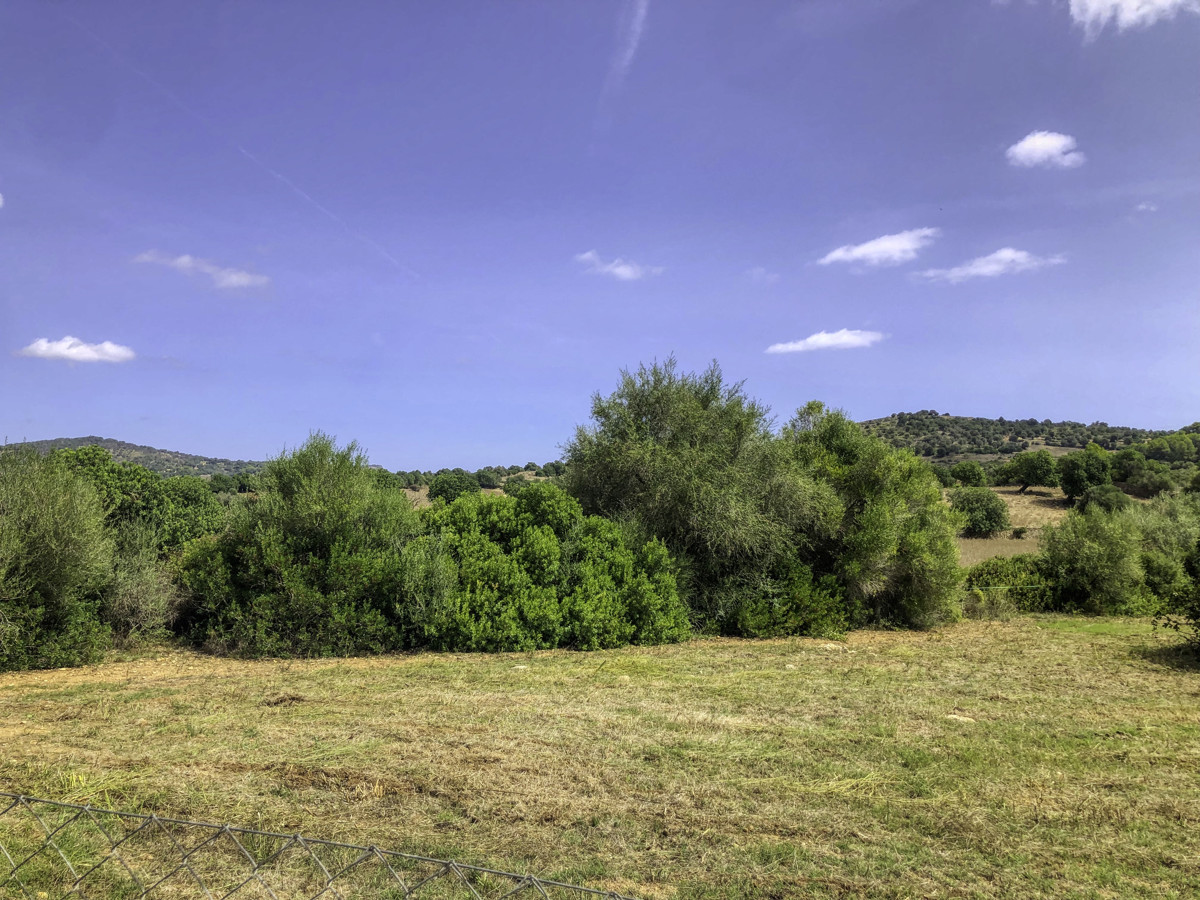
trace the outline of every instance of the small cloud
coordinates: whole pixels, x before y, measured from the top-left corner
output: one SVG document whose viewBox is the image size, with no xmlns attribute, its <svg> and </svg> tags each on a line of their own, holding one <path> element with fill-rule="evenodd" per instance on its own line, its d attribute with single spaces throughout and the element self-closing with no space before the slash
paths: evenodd
<svg viewBox="0 0 1200 900">
<path fill-rule="evenodd" d="M 833 332 L 821 331 L 801 340 L 790 342 L 773 344 L 766 349 L 766 353 L 786 353 L 805 352 L 817 350 L 850 349 L 869 347 L 883 340 L 886 335 L 873 331 L 843 329 Z"/>
<path fill-rule="evenodd" d="M 1062 264 L 1067 260 L 1061 254 L 1053 257 L 1037 257 L 1025 251 L 1012 248 L 1002 248 L 987 256 L 979 257 L 959 266 L 948 269 L 932 269 L 919 273 L 924 278 L 955 283 L 978 277 L 994 277 L 1007 274 L 1034 270 L 1048 266 Z"/>
<path fill-rule="evenodd" d="M 576 261 L 585 264 L 587 272 L 607 275 L 622 281 L 640 280 L 644 277 L 661 274 L 666 270 L 662 267 L 643 265 L 618 258 L 605 263 L 594 249 L 574 256 Z"/>
<path fill-rule="evenodd" d="M 1138 204 L 1135 208 L 1137 212 L 1148 213 L 1157 212 L 1159 208 L 1157 204 L 1147 201 L 1145 201 Z"/>
<path fill-rule="evenodd" d="M 889 235 L 885 235 L 858 245 L 845 245 L 832 251 L 818 261 L 819 265 L 828 265 L 835 262 L 862 263 L 871 266 L 895 265 L 912 261 L 923 248 L 927 246 L 941 234 L 939 228 L 920 228 Z"/>
<path fill-rule="evenodd" d="M 90 344 L 72 336 L 67 336 L 57 341 L 51 341 L 45 338 L 40 338 L 19 351 L 19 355 L 52 360 L 62 360 L 81 363 L 101 362 L 114 363 L 128 362 L 136 357 L 131 348 L 106 341 L 94 344 Z"/>
<path fill-rule="evenodd" d="M 261 287 L 270 283 L 270 279 L 266 276 L 238 269 L 221 267 L 211 262 L 185 254 L 173 257 L 152 250 L 141 254 L 134 259 L 135 262 L 157 264 L 167 266 L 188 274 L 199 273 L 209 276 L 216 287 L 221 289 L 232 288 Z"/>
<path fill-rule="evenodd" d="M 3 208 L 4 204 L 4 198 L 2 194 L 0 194 L 0 208 Z"/>
<path fill-rule="evenodd" d="M 1076 139 L 1069 135 L 1046 131 L 1035 131 L 1007 149 L 1006 156 L 1011 165 L 1021 167 L 1073 168 L 1083 165 L 1087 157 L 1076 149 L 1077 145 Z"/>
<path fill-rule="evenodd" d="M 778 283 L 781 277 L 778 273 L 772 272 L 763 267 L 754 267 L 746 270 L 745 275 L 749 280 L 757 284 L 766 285 L 772 285 Z"/>
<path fill-rule="evenodd" d="M 1070 12 L 1073 20 L 1084 28 L 1088 38 L 1094 37 L 1111 23 L 1120 31 L 1148 27 L 1161 20 L 1173 18 L 1179 12 L 1200 13 L 1200 0 L 1070 0 Z"/>
</svg>

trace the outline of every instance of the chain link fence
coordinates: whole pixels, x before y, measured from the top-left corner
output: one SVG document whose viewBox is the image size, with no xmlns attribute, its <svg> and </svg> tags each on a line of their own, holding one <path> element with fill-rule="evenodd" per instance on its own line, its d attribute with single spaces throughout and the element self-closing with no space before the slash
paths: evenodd
<svg viewBox="0 0 1200 900">
<path fill-rule="evenodd" d="M 549 900 L 631 900 L 622 895 L 514 873 L 382 849 L 212 823 L 196 822 L 109 810 L 0 792 L 0 899 L 54 900 L 61 897 L 119 900 L 203 898 L 207 900 L 298 900 L 304 898 L 395 900 L 414 898 L 421 900 L 490 900 L 509 897 L 545 898 Z"/>
</svg>

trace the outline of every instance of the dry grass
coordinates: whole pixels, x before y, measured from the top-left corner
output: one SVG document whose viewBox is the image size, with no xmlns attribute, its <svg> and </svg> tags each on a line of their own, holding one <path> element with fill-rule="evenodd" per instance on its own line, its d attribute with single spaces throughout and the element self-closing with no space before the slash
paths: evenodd
<svg viewBox="0 0 1200 900">
<path fill-rule="evenodd" d="M 848 642 L 706 640 L 678 646 L 586 654 L 432 655 L 296 662 L 219 660 L 181 651 L 75 670 L 0 675 L 0 786 L 25 793 L 354 841 L 532 871 L 648 897 L 1192 897 L 1200 890 L 1200 684 L 1197 672 L 1174 667 L 1173 640 L 1139 621 L 1018 619 L 1005 623 L 967 623 L 932 633 L 855 633 Z"/>
<path fill-rule="evenodd" d="M 1024 493 L 1014 485 L 989 488 L 1002 497 L 1008 507 L 1012 528 L 1027 528 L 1024 538 L 1016 539 L 1007 533 L 989 538 L 958 538 L 961 565 L 969 567 L 990 558 L 1037 552 L 1042 527 L 1060 523 L 1069 512 L 1069 502 L 1059 488 L 1031 488 Z"/>
</svg>

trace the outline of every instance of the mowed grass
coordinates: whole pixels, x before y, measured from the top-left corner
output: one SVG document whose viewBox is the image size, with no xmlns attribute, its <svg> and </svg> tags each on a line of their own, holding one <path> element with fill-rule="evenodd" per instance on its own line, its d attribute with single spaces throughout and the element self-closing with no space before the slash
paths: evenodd
<svg viewBox="0 0 1200 900">
<path fill-rule="evenodd" d="M 0 785 L 8 791 L 336 839 L 531 872 L 643 897 L 1195 897 L 1200 892 L 1200 675 L 1177 651 L 1177 638 L 1138 620 L 1023 618 L 1003 623 L 968 622 L 930 633 L 858 632 L 846 642 L 701 640 L 678 646 L 593 653 L 550 652 L 527 655 L 434 655 L 298 662 L 221 660 L 177 650 L 83 669 L 0 675 Z"/>
</svg>

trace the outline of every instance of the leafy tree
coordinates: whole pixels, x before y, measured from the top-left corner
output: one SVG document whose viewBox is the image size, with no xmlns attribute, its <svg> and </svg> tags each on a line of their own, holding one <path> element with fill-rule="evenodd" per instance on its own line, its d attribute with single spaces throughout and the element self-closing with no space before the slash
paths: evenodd
<svg viewBox="0 0 1200 900">
<path fill-rule="evenodd" d="M 1058 485 L 1058 474 L 1055 459 L 1046 449 L 1019 453 L 1014 456 L 1007 466 L 1007 479 L 1021 486 L 1020 492 L 1024 493 L 1030 486 L 1040 486 L 1053 487 Z"/>
<path fill-rule="evenodd" d="M 115 462 L 109 451 L 97 446 L 85 446 L 75 449 L 56 450 L 51 456 L 69 470 L 85 478 L 94 486 L 106 511 L 109 523 L 115 525 L 138 522 L 157 527 L 161 522 L 167 503 L 162 484 L 162 476 L 137 464 Z"/>
<path fill-rule="evenodd" d="M 1110 484 L 1112 464 L 1108 453 L 1093 442 L 1082 451 L 1068 454 L 1058 461 L 1058 467 L 1061 486 L 1068 499 L 1075 500 L 1085 494 L 1089 488 Z"/>
<path fill-rule="evenodd" d="M 501 478 L 492 469 L 481 469 L 473 474 L 480 488 L 494 489 L 502 486 Z"/>
<path fill-rule="evenodd" d="M 949 474 L 962 485 L 970 487 L 981 487 L 987 485 L 987 476 L 982 466 L 977 461 L 963 461 L 950 468 Z"/>
<path fill-rule="evenodd" d="M 962 532 L 966 537 L 987 537 L 1011 527 L 1007 504 L 1001 497 L 986 487 L 962 487 L 950 491 L 950 507 L 962 516 L 965 523 Z"/>
<path fill-rule="evenodd" d="M 222 473 L 212 474 L 208 482 L 209 488 L 213 493 L 237 493 L 237 479 L 233 476 Z"/>
<path fill-rule="evenodd" d="M 160 521 L 160 543 L 163 548 L 178 547 L 195 538 L 221 530 L 224 525 L 226 510 L 203 479 L 195 476 L 178 476 L 162 480 L 161 487 L 165 501 Z"/>
<path fill-rule="evenodd" d="M 99 616 L 103 594 L 112 577 L 113 543 L 105 524 L 105 510 L 94 486 L 59 458 L 38 456 L 34 451 L 0 451 L 0 670 L 55 667 L 81 664 L 97 660 L 110 643 L 109 630 Z"/>
<path fill-rule="evenodd" d="M 480 491 L 480 483 L 474 476 L 461 471 L 447 471 L 437 475 L 430 481 L 429 490 L 429 500 L 441 499 L 448 503 L 452 502 L 460 496 L 469 493 L 476 493 Z"/>
</svg>

